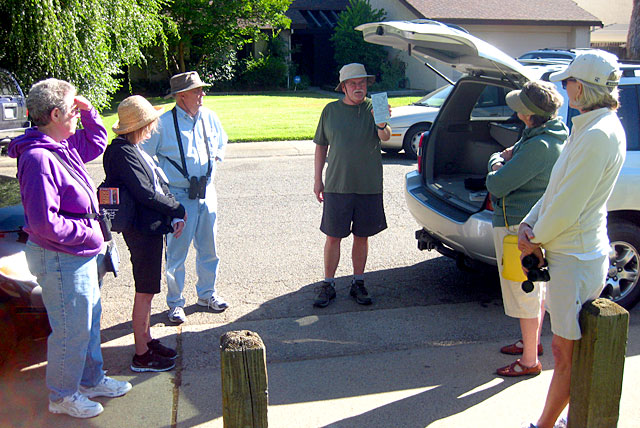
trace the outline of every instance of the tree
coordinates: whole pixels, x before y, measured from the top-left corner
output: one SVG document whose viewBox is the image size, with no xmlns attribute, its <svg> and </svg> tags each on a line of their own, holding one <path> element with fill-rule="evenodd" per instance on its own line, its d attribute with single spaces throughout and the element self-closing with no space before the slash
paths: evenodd
<svg viewBox="0 0 640 428">
<path fill-rule="evenodd" d="M 290 22 L 285 14 L 292 0 L 174 0 L 167 10 L 178 25 L 178 34 L 170 39 L 170 73 L 192 70 L 205 71 L 205 77 L 224 66 L 245 44 L 257 38 L 260 33 L 260 27 L 270 27 L 274 29 L 287 28 Z"/>
<path fill-rule="evenodd" d="M 382 64 L 387 59 L 387 54 L 383 47 L 365 42 L 361 32 L 354 29 L 357 26 L 365 23 L 382 21 L 386 15 L 385 11 L 381 9 L 374 9 L 369 2 L 369 0 L 350 0 L 346 10 L 339 14 L 339 18 L 334 33 L 330 40 L 334 43 L 335 52 L 334 57 L 339 67 L 345 64 L 356 62 L 364 65 L 368 73 L 375 75 L 380 77 Z"/>
<path fill-rule="evenodd" d="M 640 59 L 640 0 L 633 0 L 633 6 L 627 40 L 627 55 L 629 59 Z"/>
<path fill-rule="evenodd" d="M 0 4 L 0 15 L 12 19 L 3 19 L 0 25 L 0 66 L 13 71 L 26 89 L 37 81 L 51 76 L 69 81 L 99 109 L 109 106 L 111 95 L 122 85 L 122 78 L 116 77 L 123 74 L 123 66 L 144 63 L 143 48 L 154 45 L 166 46 L 165 32 L 175 31 L 175 24 L 160 13 L 167 0 L 3 0 Z"/>
</svg>

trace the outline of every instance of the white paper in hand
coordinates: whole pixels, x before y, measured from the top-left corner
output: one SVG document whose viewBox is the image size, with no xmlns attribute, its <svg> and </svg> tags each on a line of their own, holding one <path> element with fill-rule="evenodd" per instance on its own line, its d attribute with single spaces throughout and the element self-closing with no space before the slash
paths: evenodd
<svg viewBox="0 0 640 428">
<path fill-rule="evenodd" d="M 389 118 L 390 118 L 387 93 L 383 91 L 382 93 L 372 94 L 371 97 L 373 109 L 374 116 L 374 120 L 376 124 L 384 123 L 388 122 Z"/>
</svg>

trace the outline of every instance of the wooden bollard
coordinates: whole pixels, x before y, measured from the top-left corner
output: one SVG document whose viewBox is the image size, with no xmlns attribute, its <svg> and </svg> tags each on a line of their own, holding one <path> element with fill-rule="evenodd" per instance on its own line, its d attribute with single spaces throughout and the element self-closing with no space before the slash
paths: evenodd
<svg viewBox="0 0 640 428">
<path fill-rule="evenodd" d="M 268 384 L 266 366 L 266 350 L 262 340 L 258 334 L 247 330 L 226 332 L 220 339 L 221 355 L 223 421 L 225 428 L 267 428 Z"/>
<path fill-rule="evenodd" d="M 580 313 L 580 323 L 582 338 L 574 344 L 571 380 L 571 392 L 567 428 L 615 428 L 618 422 L 621 393 L 628 332 L 629 314 L 624 308 L 607 299 L 600 298 L 584 305 Z"/>
</svg>

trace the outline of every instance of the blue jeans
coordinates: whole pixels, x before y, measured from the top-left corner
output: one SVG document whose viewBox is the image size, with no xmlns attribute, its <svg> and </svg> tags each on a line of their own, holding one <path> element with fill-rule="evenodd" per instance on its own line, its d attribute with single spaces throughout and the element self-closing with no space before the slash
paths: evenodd
<svg viewBox="0 0 640 428">
<path fill-rule="evenodd" d="M 101 304 L 96 261 L 97 257 L 83 257 L 47 250 L 29 241 L 26 247 L 26 256 L 30 270 L 37 278 L 39 284 L 42 288 L 42 295 L 52 331 L 48 339 L 46 378 L 47 386 L 50 390 L 49 397 L 51 401 L 58 401 L 75 393 L 80 385 L 92 387 L 102 380 L 104 376 L 102 355 L 100 345 L 100 328 Z"/>
<path fill-rule="evenodd" d="M 170 186 L 170 191 L 185 208 L 187 215 L 187 220 L 181 236 L 177 239 L 171 234 L 167 234 L 166 265 L 166 276 L 168 289 L 167 298 L 167 303 L 170 308 L 178 306 L 184 307 L 185 301 L 183 294 L 185 282 L 185 262 L 192 240 L 196 251 L 196 269 L 197 277 L 196 290 L 199 298 L 208 299 L 215 293 L 215 283 L 218 271 L 219 259 L 216 252 L 217 212 L 217 199 L 214 185 L 210 183 L 206 190 L 206 196 L 204 200 L 188 198 L 188 189 L 178 188 Z"/>
</svg>

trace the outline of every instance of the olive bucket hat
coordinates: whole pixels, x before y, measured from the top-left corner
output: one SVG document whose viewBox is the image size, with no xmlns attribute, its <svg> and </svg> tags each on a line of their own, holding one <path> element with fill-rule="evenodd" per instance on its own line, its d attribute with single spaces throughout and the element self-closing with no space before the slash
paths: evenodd
<svg viewBox="0 0 640 428">
<path fill-rule="evenodd" d="M 207 87 L 211 85 L 203 82 L 200 78 L 197 72 L 192 71 L 178 74 L 171 77 L 170 82 L 170 93 L 163 98 L 169 98 L 175 96 L 175 94 L 197 88 L 202 87 Z"/>
</svg>

